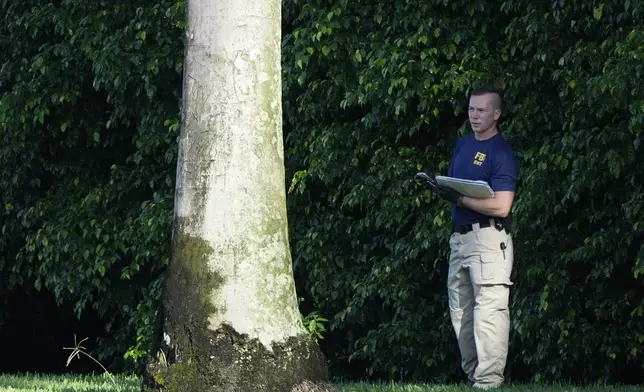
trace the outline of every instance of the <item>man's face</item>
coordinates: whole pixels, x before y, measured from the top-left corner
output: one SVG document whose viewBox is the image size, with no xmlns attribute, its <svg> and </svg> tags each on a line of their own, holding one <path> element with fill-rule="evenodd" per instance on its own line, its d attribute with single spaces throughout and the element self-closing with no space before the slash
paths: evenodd
<svg viewBox="0 0 644 392">
<path fill-rule="evenodd" d="M 496 125 L 496 121 L 500 118 L 501 110 L 494 103 L 494 98 L 493 94 L 483 94 L 485 95 L 471 96 L 469 104 L 469 118 L 472 129 L 476 133 L 483 133 L 489 130 Z"/>
</svg>

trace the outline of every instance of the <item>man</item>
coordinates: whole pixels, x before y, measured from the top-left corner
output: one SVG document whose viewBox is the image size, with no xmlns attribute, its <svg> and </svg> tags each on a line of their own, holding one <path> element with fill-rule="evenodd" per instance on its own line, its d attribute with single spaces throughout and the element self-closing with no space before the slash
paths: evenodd
<svg viewBox="0 0 644 392">
<path fill-rule="evenodd" d="M 453 204 L 452 213 L 454 231 L 450 238 L 450 254 L 448 280 L 448 292 L 451 321 L 456 334 L 461 356 L 461 366 L 474 387 L 485 389 L 497 387 L 503 383 L 508 347 L 510 321 L 509 312 L 509 288 L 513 284 L 510 279 L 513 263 L 513 244 L 508 223 L 517 183 L 518 165 L 510 146 L 499 132 L 497 124 L 501 114 L 502 97 L 499 91 L 492 88 L 479 88 L 471 93 L 469 101 L 469 119 L 473 133 L 458 139 L 447 175 L 457 178 L 486 181 L 496 194 L 493 198 L 477 199 L 463 196 L 454 191 L 444 188 L 438 188 L 438 195 Z"/>
</svg>

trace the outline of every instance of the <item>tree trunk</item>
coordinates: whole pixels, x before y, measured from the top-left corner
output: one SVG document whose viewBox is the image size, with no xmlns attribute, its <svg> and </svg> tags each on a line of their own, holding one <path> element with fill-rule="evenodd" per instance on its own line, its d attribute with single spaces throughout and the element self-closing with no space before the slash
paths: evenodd
<svg viewBox="0 0 644 392">
<path fill-rule="evenodd" d="M 325 360 L 318 347 L 303 327 L 296 296 L 288 238 L 282 129 L 281 84 L 281 0 L 188 0 L 183 95 L 182 126 L 179 144 L 173 238 L 173 256 L 168 270 L 163 302 L 161 349 L 156 351 L 146 369 L 143 388 L 147 391 L 268 391 L 285 392 L 304 381 L 323 381 L 328 378 Z"/>
</svg>

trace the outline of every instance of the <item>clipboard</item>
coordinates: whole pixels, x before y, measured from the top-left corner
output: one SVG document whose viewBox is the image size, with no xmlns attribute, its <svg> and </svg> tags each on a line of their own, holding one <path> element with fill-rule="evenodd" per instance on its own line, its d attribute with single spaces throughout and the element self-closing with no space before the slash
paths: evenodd
<svg viewBox="0 0 644 392">
<path fill-rule="evenodd" d="M 488 198 L 492 198 L 496 195 L 487 182 L 480 180 L 469 180 L 452 177 L 442 176 L 436 176 L 435 179 L 438 184 L 455 190 L 465 196 L 482 199 Z"/>
</svg>

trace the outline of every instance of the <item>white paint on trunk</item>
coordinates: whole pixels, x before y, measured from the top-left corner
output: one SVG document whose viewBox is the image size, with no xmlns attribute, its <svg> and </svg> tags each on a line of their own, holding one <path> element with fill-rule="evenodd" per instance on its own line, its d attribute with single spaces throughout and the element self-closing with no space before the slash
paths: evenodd
<svg viewBox="0 0 644 392">
<path fill-rule="evenodd" d="M 208 316 L 210 330 L 215 330 L 226 323 L 238 332 L 259 339 L 269 350 L 272 343 L 306 333 L 301 322 L 294 285 L 287 226 L 282 128 L 280 51 L 281 29 L 280 0 L 211 1 L 207 0 L 189 0 L 186 30 L 187 52 L 184 71 L 183 124 L 180 141 L 175 209 L 175 218 L 182 218 L 188 235 L 205 240 L 214 248 L 207 267 L 224 279 L 223 286 L 213 289 L 210 300 L 217 310 Z"/>
</svg>

